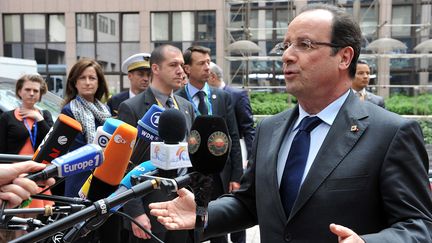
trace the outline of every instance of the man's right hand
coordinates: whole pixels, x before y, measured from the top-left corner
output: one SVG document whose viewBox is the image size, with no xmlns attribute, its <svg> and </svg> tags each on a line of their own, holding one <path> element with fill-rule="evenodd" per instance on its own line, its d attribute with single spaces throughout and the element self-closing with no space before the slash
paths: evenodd
<svg viewBox="0 0 432 243">
<path fill-rule="evenodd" d="M 195 227 L 196 215 L 196 205 L 194 199 L 194 194 L 188 190 L 183 188 L 177 191 L 178 197 L 173 200 L 165 202 L 153 203 L 150 204 L 149 207 L 151 209 L 150 213 L 157 217 L 158 221 L 163 225 L 169 230 L 183 230 L 192 229 Z"/>
<path fill-rule="evenodd" d="M 151 237 L 150 235 L 146 233 L 135 224 L 136 223 L 131 222 L 131 227 L 135 237 L 143 239 L 150 239 Z M 142 214 L 142 215 L 136 217 L 135 220 L 142 226 L 147 230 L 151 232 L 151 225 L 150 220 L 146 214 Z"/>
</svg>

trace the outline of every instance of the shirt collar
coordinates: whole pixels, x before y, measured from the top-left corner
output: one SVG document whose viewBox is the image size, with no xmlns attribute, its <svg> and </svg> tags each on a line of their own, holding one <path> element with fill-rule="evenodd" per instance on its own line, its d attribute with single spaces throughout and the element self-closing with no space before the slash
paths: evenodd
<svg viewBox="0 0 432 243">
<path fill-rule="evenodd" d="M 330 126 L 332 125 L 337 115 L 343 104 L 346 100 L 349 94 L 350 90 L 348 90 L 347 92 L 331 103 L 317 114 L 316 114 L 322 121 Z M 295 130 L 298 126 L 302 119 L 307 116 L 312 116 L 306 112 L 301 106 L 299 103 L 299 116 L 295 124 L 294 129 Z"/>
<path fill-rule="evenodd" d="M 208 82 L 206 82 L 202 89 L 199 89 L 192 85 L 193 84 L 188 83 L 186 86 L 191 97 L 194 97 L 197 92 L 200 91 L 204 91 L 208 97 L 209 93 L 209 87 L 207 83 Z"/>
<path fill-rule="evenodd" d="M 136 96 L 131 90 L 130 88 L 129 91 L 129 98 L 131 98 L 135 96 Z"/>
<path fill-rule="evenodd" d="M 154 88 L 151 88 L 151 90 L 157 101 L 158 100 L 165 108 L 166 100 L 167 102 L 168 96 L 165 94 L 164 94 L 158 90 Z M 172 91 L 170 95 L 173 100 L 173 94 Z"/>
</svg>

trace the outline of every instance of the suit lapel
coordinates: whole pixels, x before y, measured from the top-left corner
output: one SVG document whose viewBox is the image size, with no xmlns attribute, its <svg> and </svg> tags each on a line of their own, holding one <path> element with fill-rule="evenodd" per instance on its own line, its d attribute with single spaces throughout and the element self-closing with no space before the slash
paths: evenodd
<svg viewBox="0 0 432 243">
<path fill-rule="evenodd" d="M 273 199 L 278 202 L 274 205 L 277 205 L 280 217 L 283 223 L 286 219 L 282 203 L 279 194 L 279 186 L 277 174 L 278 155 L 285 137 L 289 133 L 292 128 L 292 125 L 298 116 L 298 106 L 293 109 L 288 111 L 278 120 L 273 124 L 273 130 L 271 133 L 271 138 L 273 138 L 266 147 L 270 151 L 264 152 L 270 156 L 264 160 L 268 161 L 272 161 L 272 163 L 265 163 L 265 170 L 264 168 L 260 171 L 265 171 L 265 178 L 269 178 L 269 190 L 275 190 L 270 194 L 274 194 L 279 195 Z"/>
<path fill-rule="evenodd" d="M 369 115 L 364 108 L 362 102 L 351 92 L 338 114 L 325 139 L 301 188 L 297 199 L 293 207 L 289 220 L 296 214 L 311 197 L 316 190 L 322 185 L 331 173 L 339 164 L 357 142 L 358 140 L 367 128 L 369 123 L 365 118 Z"/>
</svg>

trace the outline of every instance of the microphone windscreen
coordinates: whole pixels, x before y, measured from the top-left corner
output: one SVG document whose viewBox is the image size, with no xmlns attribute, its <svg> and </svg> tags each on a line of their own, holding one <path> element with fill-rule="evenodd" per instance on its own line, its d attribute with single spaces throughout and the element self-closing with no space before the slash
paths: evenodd
<svg viewBox="0 0 432 243">
<path fill-rule="evenodd" d="M 190 134 L 188 138 L 188 146 L 189 156 L 194 169 L 194 170 L 206 175 L 220 173 L 224 167 L 229 155 L 231 144 L 227 126 L 224 119 L 221 117 L 213 115 L 211 116 L 205 115 L 196 117 L 196 118 L 191 128 Z"/>
<path fill-rule="evenodd" d="M 69 149 L 78 133 L 82 132 L 82 127 L 80 123 L 74 119 L 64 114 L 60 114 L 53 126 L 47 134 L 40 145 L 35 152 L 32 160 L 38 162 L 48 164 L 54 159 L 66 153 Z"/>
<path fill-rule="evenodd" d="M 111 185 L 118 185 L 123 177 L 129 161 L 135 141 L 137 134 L 137 129 L 126 123 L 122 123 L 116 130 L 112 136 L 104 152 L 104 156 L 105 160 L 103 164 L 95 170 L 94 177 L 98 178 L 107 183 Z"/>
<path fill-rule="evenodd" d="M 144 115 L 137 123 L 138 123 L 137 130 L 138 128 L 138 138 L 144 140 L 148 142 L 157 141 L 159 140 L 158 127 L 159 118 L 164 109 L 154 104 L 150 107 L 150 108 Z"/>
<path fill-rule="evenodd" d="M 116 190 L 126 171 L 135 141 L 137 134 L 137 129 L 126 123 L 122 123 L 115 131 L 108 143 L 108 144 L 104 151 L 104 163 L 94 171 L 93 175 L 90 179 L 90 184 L 87 197 L 90 200 L 95 201 L 107 197 Z"/>
<path fill-rule="evenodd" d="M 171 108 L 173 109 L 168 109 L 163 112 L 160 116 L 159 121 L 159 135 L 162 140 L 167 144 L 177 144 L 182 141 L 183 141 L 186 134 L 186 120 L 184 116 L 181 111 Z"/>
</svg>

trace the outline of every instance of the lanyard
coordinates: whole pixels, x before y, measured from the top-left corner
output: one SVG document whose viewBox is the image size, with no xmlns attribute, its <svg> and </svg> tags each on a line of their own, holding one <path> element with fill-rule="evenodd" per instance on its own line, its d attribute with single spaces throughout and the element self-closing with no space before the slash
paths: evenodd
<svg viewBox="0 0 432 243">
<path fill-rule="evenodd" d="M 209 98 L 211 97 L 211 91 L 207 83 L 206 82 L 204 88 L 206 95 L 207 93 L 206 97 L 205 102 L 207 106 L 208 110 L 208 115 L 212 115 L 212 103 L 211 103 Z M 201 115 L 200 111 L 199 111 L 197 106 L 193 101 L 192 96 L 190 95 L 188 87 L 185 87 L 186 94 L 189 101 L 191 102 L 194 109 L 195 113 L 197 116 Z M 188 83 L 187 85 L 189 85 Z"/>
<path fill-rule="evenodd" d="M 23 118 L 24 124 L 26 128 L 28 131 L 30 138 L 30 140 L 32 144 L 33 149 L 35 149 L 36 143 L 37 132 L 37 128 L 36 121 L 34 121 L 33 125 L 33 129 L 30 127 L 28 123 L 26 118 Z"/>
<path fill-rule="evenodd" d="M 179 107 L 176 100 L 172 97 L 173 102 L 174 104 L 174 108 L 178 110 L 179 110 Z M 158 106 L 164 108 L 164 105 L 156 98 L 155 98 L 157 102 Z"/>
</svg>

